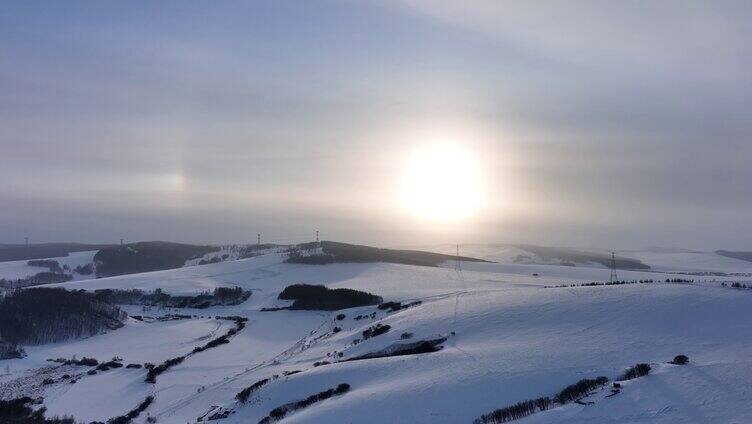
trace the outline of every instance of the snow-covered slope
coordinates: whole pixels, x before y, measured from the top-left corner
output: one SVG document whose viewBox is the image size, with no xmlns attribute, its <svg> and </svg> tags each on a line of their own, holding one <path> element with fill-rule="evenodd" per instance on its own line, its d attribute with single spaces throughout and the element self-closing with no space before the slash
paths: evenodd
<svg viewBox="0 0 752 424">
<path fill-rule="evenodd" d="M 47 268 L 28 265 L 28 260 L 22 260 L 20 261 L 14 261 L 0 262 L 0 277 L 9 280 L 14 280 L 26 278 L 41 272 L 49 271 Z M 83 266 L 93 263 L 93 258 L 97 251 L 84 251 L 80 252 L 71 252 L 68 256 L 60 257 L 47 258 L 58 262 L 62 268 L 66 265 L 72 270 L 79 266 Z M 93 278 L 93 275 L 83 275 L 70 271 L 65 272 L 72 275 L 74 280 L 87 279 Z"/>
<path fill-rule="evenodd" d="M 635 259 L 649 266 L 651 271 L 660 272 L 676 272 L 697 274 L 728 273 L 747 273 L 752 274 L 752 262 L 718 255 L 715 251 L 698 251 L 682 249 L 658 248 L 654 247 L 640 250 L 615 250 L 616 255 L 621 257 Z M 558 265 L 563 261 L 557 258 L 543 258 L 528 250 L 523 245 L 486 244 L 468 244 L 460 246 L 460 255 L 475 257 L 503 264 L 521 264 Z M 414 248 L 448 254 L 455 254 L 457 245 L 428 245 Z M 611 251 L 603 249 L 575 249 L 561 248 L 564 252 L 570 250 L 588 252 L 600 255 L 610 255 Z M 595 263 L 570 263 L 579 267 L 607 268 L 603 264 Z"/>
<path fill-rule="evenodd" d="M 544 286 L 608 280 L 607 269 L 506 263 L 463 263 L 460 272 L 450 263 L 438 268 L 378 263 L 315 265 L 285 264 L 279 253 L 254 258 L 157 272 L 59 284 L 70 289 L 124 288 L 161 289 L 174 294 L 193 294 L 219 287 L 236 285 L 254 292 L 243 304 L 199 310 L 149 310 L 128 306 L 131 315 L 192 314 L 194 318 L 175 321 L 142 322 L 132 319 L 123 328 L 97 337 L 54 345 L 27 347 L 27 358 L 6 361 L 12 374 L 0 378 L 0 390 L 10 391 L 10 382 L 33 382 L 48 358 L 93 356 L 103 361 L 119 355 L 125 363 L 159 362 L 184 354 L 230 328 L 231 322 L 211 318 L 216 315 L 240 315 L 248 318 L 247 326 L 226 344 L 192 355 L 159 376 L 154 384 L 144 382 L 145 370 L 122 368 L 89 376 L 82 367 L 72 371 L 82 374 L 74 385 L 58 383 L 33 389 L 44 394 L 49 415 L 72 414 L 82 420 L 102 420 L 125 413 L 149 394 L 156 399 L 135 422 L 144 423 L 148 414 L 160 423 L 192 423 L 210 411 L 233 411 L 219 423 L 256 423 L 274 409 L 347 382 L 351 390 L 288 414 L 280 423 L 469 423 L 482 414 L 527 399 L 553 394 L 582 378 L 604 375 L 612 378 L 639 361 L 653 364 L 654 374 L 626 383 L 619 395 L 607 398 L 595 392 L 589 405 L 570 404 L 526 417 L 521 423 L 594 422 L 752 422 L 752 330 L 747 318 L 752 306 L 752 291 L 724 288 L 715 282 L 552 288 Z M 261 308 L 285 305 L 276 297 L 283 288 L 296 282 L 364 290 L 384 297 L 385 301 L 422 301 L 417 305 L 393 313 L 370 306 L 337 311 L 292 311 L 260 312 Z M 405 343 L 446 338 L 439 352 L 352 361 L 345 360 Z M 271 380 L 242 404 L 233 399 L 239 391 L 266 377 Z M 687 276 L 620 270 L 620 278 L 630 280 Z M 363 331 L 378 324 L 391 326 L 389 332 L 363 341 Z M 688 354 L 691 364 L 682 367 L 664 364 L 678 354 Z M 17 384 L 14 393 L 24 392 Z M 403 333 L 413 334 L 403 341 Z"/>
</svg>

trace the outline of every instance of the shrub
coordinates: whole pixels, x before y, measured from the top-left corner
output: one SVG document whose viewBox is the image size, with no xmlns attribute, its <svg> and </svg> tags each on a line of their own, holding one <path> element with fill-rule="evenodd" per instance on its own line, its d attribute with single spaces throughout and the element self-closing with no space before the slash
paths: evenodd
<svg viewBox="0 0 752 424">
<path fill-rule="evenodd" d="M 94 366 L 98 365 L 98 361 L 97 360 L 93 358 L 83 357 L 82 359 L 78 361 L 78 365 L 87 366 Z"/>
<path fill-rule="evenodd" d="M 679 365 L 684 365 L 688 363 L 689 362 L 689 358 L 687 356 L 683 355 L 676 355 L 671 363 Z"/>
<path fill-rule="evenodd" d="M 334 327 L 332 330 L 333 333 L 335 334 L 341 331 L 341 328 L 339 327 Z"/>
<path fill-rule="evenodd" d="M 336 317 L 337 320 L 341 320 L 340 321 L 345 319 L 346 317 L 346 315 L 344 314 L 338 314 Z"/>
<path fill-rule="evenodd" d="M 413 333 L 409 332 L 403 332 L 400 337 L 400 339 L 404 340 L 409 339 L 413 337 Z"/>
<path fill-rule="evenodd" d="M 629 380 L 637 378 L 643 376 L 648 375 L 651 370 L 650 364 L 640 363 L 634 366 L 627 369 L 624 373 L 619 379 L 619 381 Z"/>
</svg>

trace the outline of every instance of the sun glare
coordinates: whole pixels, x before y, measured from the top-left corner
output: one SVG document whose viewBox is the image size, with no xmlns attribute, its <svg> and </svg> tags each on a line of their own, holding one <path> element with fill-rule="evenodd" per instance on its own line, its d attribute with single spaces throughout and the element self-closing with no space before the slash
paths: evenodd
<svg viewBox="0 0 752 424">
<path fill-rule="evenodd" d="M 412 214 L 420 218 L 436 221 L 455 221 L 467 218 L 479 211 L 483 203 L 481 174 L 479 160 L 471 151 L 456 144 L 442 143 L 422 147 L 411 153 L 406 160 L 403 189 L 403 202 L 406 209 Z"/>
</svg>

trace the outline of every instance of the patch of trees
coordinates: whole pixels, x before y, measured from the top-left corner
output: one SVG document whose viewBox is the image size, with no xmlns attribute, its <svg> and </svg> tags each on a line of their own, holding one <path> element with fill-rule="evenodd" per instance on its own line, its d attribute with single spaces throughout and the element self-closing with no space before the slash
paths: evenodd
<svg viewBox="0 0 752 424">
<path fill-rule="evenodd" d="M 4 424 L 76 424 L 74 419 L 70 417 L 56 418 L 58 417 L 48 418 L 45 417 L 46 408 L 34 409 L 35 400 L 29 397 L 22 397 L 11 400 L 0 400 L 0 422 Z"/>
<path fill-rule="evenodd" d="M 170 368 L 183 362 L 187 355 L 185 356 L 180 356 L 173 358 L 169 359 L 158 365 L 151 367 L 148 371 L 146 376 L 145 381 L 149 383 L 156 383 L 156 377 L 166 371 Z"/>
<path fill-rule="evenodd" d="M 652 279 L 645 279 L 643 280 L 621 280 L 605 282 L 593 282 L 581 283 L 563 284 L 551 286 L 544 286 L 544 288 L 557 288 L 580 287 L 605 286 L 619 285 L 642 284 L 650 284 L 656 282 Z M 666 282 L 670 282 L 667 279 Z"/>
<path fill-rule="evenodd" d="M 260 252 L 278 247 L 280 245 L 272 244 L 255 244 L 242 246 L 238 249 L 238 259 L 244 259 L 258 256 L 262 253 Z"/>
<path fill-rule="evenodd" d="M 648 375 L 651 370 L 650 365 L 645 363 L 640 363 L 628 368 L 623 375 L 618 378 L 618 381 L 622 381 L 629 380 Z"/>
<path fill-rule="evenodd" d="M 411 307 L 420 305 L 423 302 L 419 301 L 415 301 L 406 303 L 398 302 L 386 302 L 379 305 L 378 309 L 382 310 L 386 310 L 389 312 L 396 312 Z"/>
<path fill-rule="evenodd" d="M 681 278 L 674 278 L 672 279 L 668 278 L 664 280 L 667 283 L 694 283 L 694 280 Z"/>
<path fill-rule="evenodd" d="M 93 264 L 89 263 L 91 264 L 80 265 L 76 266 L 73 271 L 78 274 L 81 275 L 90 275 L 94 272 L 93 268 Z"/>
<path fill-rule="evenodd" d="M 73 276 L 69 274 L 44 271 L 28 277 L 16 279 L 0 279 L 0 287 L 3 287 L 11 289 L 50 284 L 60 283 L 69 281 L 73 279 Z"/>
<path fill-rule="evenodd" d="M 20 346 L 16 344 L 4 341 L 0 341 L 0 360 L 11 359 L 17 359 L 22 358 L 26 356 L 24 349 Z"/>
<path fill-rule="evenodd" d="M 122 416 L 111 418 L 107 420 L 107 424 L 129 424 L 132 420 L 136 418 L 145 410 L 150 406 L 154 399 L 154 396 L 149 395 L 135 408 L 126 414 Z"/>
<path fill-rule="evenodd" d="M 95 297 L 101 301 L 113 304 L 144 305 L 177 308 L 189 308 L 202 309 L 214 306 L 221 306 L 236 305 L 244 302 L 251 296 L 252 292 L 243 290 L 239 287 L 218 287 L 212 292 L 205 292 L 195 296 L 174 296 L 166 293 L 158 288 L 151 292 L 147 292 L 137 289 L 126 290 L 114 289 L 99 289 L 94 291 Z"/>
<path fill-rule="evenodd" d="M 237 393 L 235 397 L 238 401 L 245 404 L 252 394 L 268 383 L 270 381 L 269 377 L 256 382 Z"/>
<path fill-rule="evenodd" d="M 568 386 L 561 391 L 555 397 L 543 397 L 519 402 L 513 405 L 495 410 L 474 420 L 474 424 L 490 424 L 503 423 L 519 419 L 533 414 L 539 411 L 544 411 L 549 409 L 556 405 L 563 405 L 572 402 L 576 402 L 591 391 L 604 385 L 608 382 L 608 378 L 602 376 L 594 379 L 583 379 L 572 385 Z"/>
<path fill-rule="evenodd" d="M 305 399 L 283 405 L 272 410 L 269 415 L 260 420 L 258 424 L 267 424 L 282 419 L 288 414 L 297 410 L 305 408 L 313 404 L 330 398 L 334 396 L 339 396 L 349 391 L 350 385 L 346 383 L 343 383 L 334 388 L 329 389 L 310 396 Z"/>
<path fill-rule="evenodd" d="M 609 380 L 606 376 L 601 376 L 594 379 L 583 379 L 572 385 L 568 386 L 559 393 L 556 397 L 556 401 L 561 404 L 565 404 L 579 399 L 591 391 L 606 384 Z"/>
<path fill-rule="evenodd" d="M 199 257 L 219 249 L 213 246 L 192 245 L 167 242 L 153 241 L 155 242 L 141 242 L 118 246 L 113 246 L 101 249 L 96 254 L 94 258 L 97 276 L 102 277 L 163 270 L 182 267 L 186 261 L 194 257 Z"/>
<path fill-rule="evenodd" d="M 368 328 L 362 332 L 363 338 L 365 340 L 387 333 L 391 329 L 391 325 L 383 325 L 379 323 L 374 326 Z"/>
<path fill-rule="evenodd" d="M 295 284 L 287 287 L 279 294 L 278 298 L 284 300 L 294 300 L 293 304 L 288 308 L 294 310 L 337 310 L 361 306 L 374 305 L 381 303 L 383 300 L 380 296 L 374 295 L 366 292 L 344 288 L 330 289 L 322 285 Z"/>
<path fill-rule="evenodd" d="M 76 338 L 86 337 L 122 327 L 127 314 L 116 306 L 100 301 L 92 294 L 82 291 L 70 291 L 60 288 L 34 288 L 14 291 L 0 300 L 0 332 L 4 341 L 17 344 L 33 345 L 56 342 Z"/>
<path fill-rule="evenodd" d="M 27 261 L 27 266 L 48 268 L 49 272 L 56 273 L 63 273 L 63 270 L 60 265 L 58 261 L 49 259 L 36 259 Z"/>
<path fill-rule="evenodd" d="M 224 260 L 219 256 L 214 256 L 209 259 L 201 259 L 198 264 L 199 265 L 204 265 L 218 263 L 222 262 Z"/>
<path fill-rule="evenodd" d="M 458 260 L 457 256 L 420 251 L 386 249 L 328 241 L 323 241 L 318 244 L 314 243 L 306 243 L 296 246 L 290 253 L 288 262 L 299 263 L 324 264 L 333 262 L 342 263 L 363 263 L 382 262 L 435 267 L 449 260 Z M 467 257 L 459 257 L 461 261 L 480 262 L 488 262 L 480 259 Z M 310 254 L 304 253 L 317 251 L 319 245 L 322 253 Z"/>
</svg>

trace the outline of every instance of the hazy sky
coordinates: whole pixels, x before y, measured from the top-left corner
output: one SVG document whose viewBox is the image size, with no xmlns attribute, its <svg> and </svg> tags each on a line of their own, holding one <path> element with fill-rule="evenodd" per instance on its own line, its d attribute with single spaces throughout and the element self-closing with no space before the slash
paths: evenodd
<svg viewBox="0 0 752 424">
<path fill-rule="evenodd" d="M 171 240 L 193 242 L 246 242 L 262 231 L 266 240 L 286 242 L 309 240 L 317 228 L 325 239 L 392 245 L 437 242 L 525 242 L 555 245 L 616 247 L 669 246 L 752 249 L 752 2 L 694 1 L 397 1 L 325 1 L 197 1 L 59 2 L 5 1 L 0 8 L 0 242 L 61 241 Z M 467 218 L 448 222 L 421 219 L 405 209 L 401 193 L 410 152 L 439 141 L 454 143 L 477 157 L 484 205 Z M 447 200 L 462 192 L 447 189 Z"/>
</svg>

